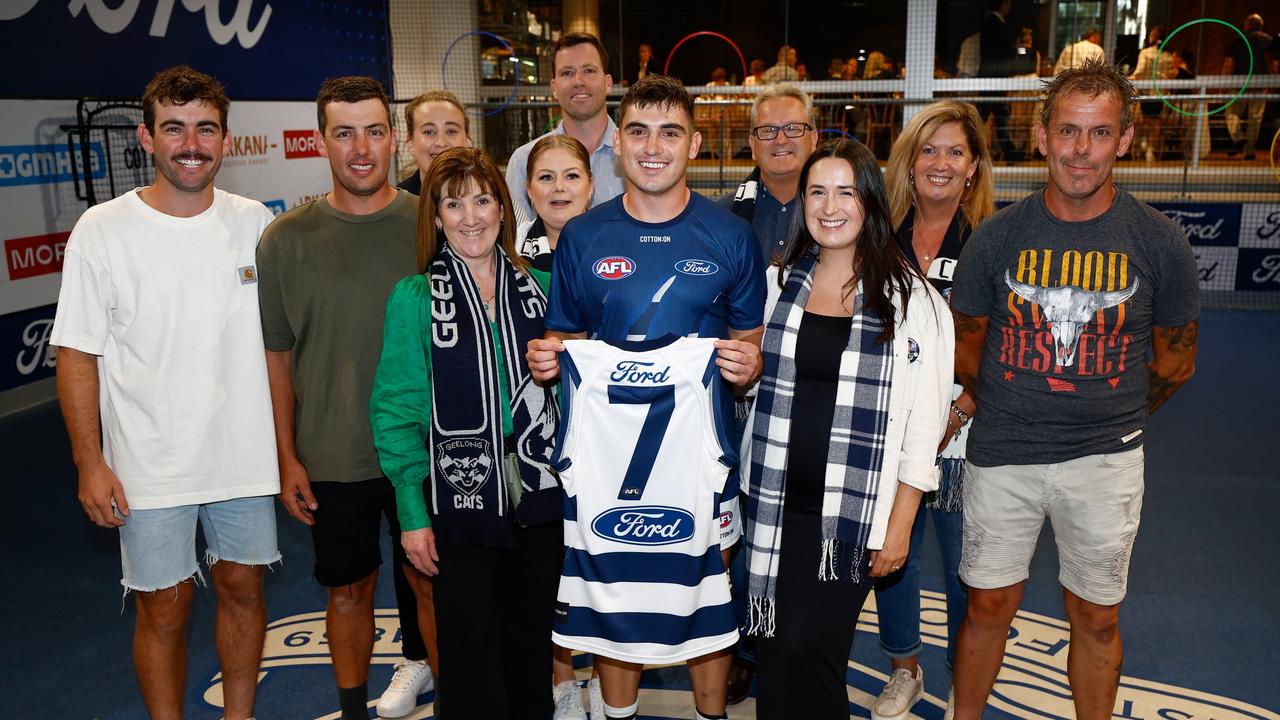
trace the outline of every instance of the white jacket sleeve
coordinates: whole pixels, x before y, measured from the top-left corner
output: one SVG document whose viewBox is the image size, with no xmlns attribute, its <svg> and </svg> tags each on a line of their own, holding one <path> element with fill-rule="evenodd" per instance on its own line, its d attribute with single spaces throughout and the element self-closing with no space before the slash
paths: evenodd
<svg viewBox="0 0 1280 720">
<path fill-rule="evenodd" d="M 936 490 L 939 485 L 939 471 L 937 463 L 937 448 L 946 429 L 947 414 L 950 410 L 954 373 L 954 332 L 948 307 L 939 294 L 926 284 L 923 291 L 914 292 L 909 308 L 909 315 L 902 329 L 918 339 L 920 367 L 916 375 L 917 386 L 905 419 L 907 424 L 902 442 L 898 467 L 898 480 L 926 492 Z"/>
</svg>

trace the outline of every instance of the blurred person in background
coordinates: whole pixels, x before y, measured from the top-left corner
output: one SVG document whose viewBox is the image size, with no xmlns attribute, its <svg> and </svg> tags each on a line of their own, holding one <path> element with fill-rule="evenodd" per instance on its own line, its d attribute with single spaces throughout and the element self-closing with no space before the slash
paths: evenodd
<svg viewBox="0 0 1280 720">
<path fill-rule="evenodd" d="M 1163 80 L 1176 78 L 1178 73 L 1176 57 L 1172 51 L 1161 52 L 1160 47 L 1165 38 L 1165 27 L 1158 25 L 1152 27 L 1148 33 L 1146 46 L 1139 52 L 1136 68 L 1129 79 L 1136 81 L 1149 81 L 1153 79 Z M 1160 118 L 1164 110 L 1164 103 L 1160 100 L 1149 100 L 1140 102 L 1141 118 L 1136 133 L 1136 152 L 1142 154 L 1146 162 L 1153 162 L 1156 158 L 1155 151 L 1160 131 Z M 1158 94 L 1154 88 L 1139 94 Z"/>
<path fill-rule="evenodd" d="M 1238 37 L 1233 41 L 1223 62 L 1221 73 L 1225 75 L 1264 74 L 1270 66 L 1269 51 L 1274 41 L 1271 35 L 1263 31 L 1263 18 L 1254 12 L 1244 20 L 1244 33 L 1247 43 Z M 1227 153 L 1228 158 L 1239 155 L 1241 160 L 1251 160 L 1255 158 L 1255 152 L 1266 104 L 1266 99 L 1242 100 L 1232 104 L 1227 111 L 1227 127 L 1233 146 Z"/>
<path fill-rule="evenodd" d="M 1015 42 L 1008 29 L 1007 20 L 1012 0 L 989 0 L 988 11 L 983 23 L 979 43 L 980 58 L 978 76 L 986 78 L 998 78 L 1009 77 L 1017 73 L 1017 56 Z M 997 102 L 986 105 L 994 119 L 994 138 L 1005 162 L 1014 163 L 1022 160 L 1024 155 L 1013 140 L 1009 120 L 1011 109 L 1008 102 Z M 980 93 L 985 96 L 1004 96 L 1000 91 Z"/>
<path fill-rule="evenodd" d="M 1082 34 L 1077 42 L 1067 45 L 1060 54 L 1055 67 L 1055 75 L 1067 69 L 1078 67 L 1090 60 L 1105 60 L 1105 52 L 1101 46 L 1102 38 L 1101 31 L 1095 27 L 1091 27 Z"/>
<path fill-rule="evenodd" d="M 785 45 L 779 48 L 776 64 L 767 70 L 762 77 L 762 83 L 771 84 L 782 82 L 793 82 L 799 80 L 796 69 L 797 59 L 797 53 L 794 47 Z"/>
</svg>

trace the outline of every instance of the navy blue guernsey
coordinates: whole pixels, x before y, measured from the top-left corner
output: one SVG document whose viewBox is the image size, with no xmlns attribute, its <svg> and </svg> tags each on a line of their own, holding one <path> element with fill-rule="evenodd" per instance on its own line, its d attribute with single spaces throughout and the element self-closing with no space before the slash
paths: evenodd
<svg viewBox="0 0 1280 720">
<path fill-rule="evenodd" d="M 553 276 L 545 328 L 566 333 L 587 333 L 589 338 L 615 342 L 654 339 L 670 335 L 727 339 L 729 329 L 750 330 L 762 326 L 765 295 L 764 265 L 750 224 L 693 191 L 688 205 L 677 217 L 662 223 L 643 223 L 625 212 L 622 195 L 569 221 L 562 231 L 553 258 Z"/>
</svg>

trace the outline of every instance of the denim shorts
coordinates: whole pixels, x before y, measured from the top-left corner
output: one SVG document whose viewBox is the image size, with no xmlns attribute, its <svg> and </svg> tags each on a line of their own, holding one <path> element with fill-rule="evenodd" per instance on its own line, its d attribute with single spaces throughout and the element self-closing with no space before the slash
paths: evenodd
<svg viewBox="0 0 1280 720">
<path fill-rule="evenodd" d="M 1084 600 L 1104 606 L 1121 603 L 1126 593 L 1129 562 L 1139 524 L 1144 488 L 1144 454 L 1141 446 L 1121 452 L 1088 456 L 1054 464 L 979 467 L 968 463 L 965 470 L 963 547 L 959 576 L 972 588 L 993 589 L 1011 586 L 1028 579 L 1030 562 L 1045 518 L 1051 520 L 1057 545 L 1062 586 Z"/>
<path fill-rule="evenodd" d="M 245 565 L 265 565 L 281 560 L 277 542 L 274 495 L 234 499 L 206 504 L 154 509 L 132 510 L 119 529 L 123 571 L 122 585 L 128 590 L 147 592 L 169 588 L 200 574 L 196 553 L 196 527 L 198 518 L 206 543 L 205 564 L 210 567 L 221 559 Z"/>
</svg>

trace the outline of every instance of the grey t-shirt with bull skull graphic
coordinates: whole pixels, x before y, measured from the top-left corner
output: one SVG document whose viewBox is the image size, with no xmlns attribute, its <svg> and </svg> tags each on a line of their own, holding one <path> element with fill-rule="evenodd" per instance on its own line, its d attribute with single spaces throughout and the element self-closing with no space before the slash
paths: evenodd
<svg viewBox="0 0 1280 720">
<path fill-rule="evenodd" d="M 965 246 L 956 272 L 951 303 L 960 313 L 989 320 L 978 380 L 977 411 L 969 440 L 969 460 L 979 466 L 1055 463 L 1095 454 L 1120 452 L 1141 444 L 1147 418 L 1148 352 L 1154 326 L 1178 328 L 1199 316 L 1198 276 L 1194 255 L 1184 234 L 1164 215 L 1118 188 L 1109 210 L 1085 222 L 1063 222 L 1049 213 L 1041 190 L 984 220 Z"/>
</svg>

